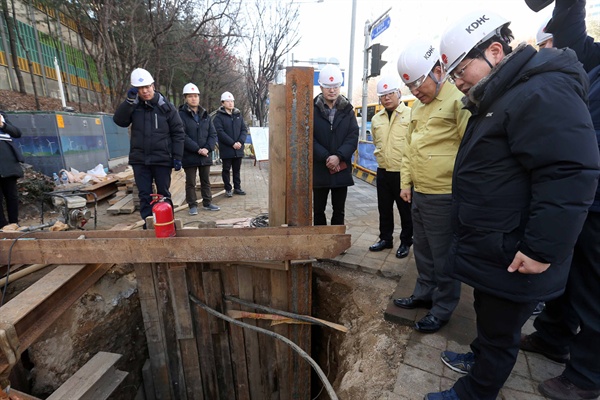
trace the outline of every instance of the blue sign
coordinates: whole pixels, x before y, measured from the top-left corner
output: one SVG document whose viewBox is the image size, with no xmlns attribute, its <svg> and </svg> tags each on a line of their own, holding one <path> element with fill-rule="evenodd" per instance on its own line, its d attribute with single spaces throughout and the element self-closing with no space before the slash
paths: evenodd
<svg viewBox="0 0 600 400">
<path fill-rule="evenodd" d="M 376 25 L 373 28 L 371 32 L 371 39 L 373 40 L 389 27 L 391 23 L 391 19 L 389 15 L 381 21 Z"/>
</svg>

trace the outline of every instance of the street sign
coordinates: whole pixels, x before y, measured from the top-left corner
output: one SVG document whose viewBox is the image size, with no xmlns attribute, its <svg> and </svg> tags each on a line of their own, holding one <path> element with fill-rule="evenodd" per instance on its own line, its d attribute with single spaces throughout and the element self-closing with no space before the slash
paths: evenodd
<svg viewBox="0 0 600 400">
<path fill-rule="evenodd" d="M 391 19 L 389 15 L 381 21 L 376 25 L 373 28 L 371 32 L 371 40 L 375 39 L 378 36 L 389 27 L 391 23 Z"/>
</svg>

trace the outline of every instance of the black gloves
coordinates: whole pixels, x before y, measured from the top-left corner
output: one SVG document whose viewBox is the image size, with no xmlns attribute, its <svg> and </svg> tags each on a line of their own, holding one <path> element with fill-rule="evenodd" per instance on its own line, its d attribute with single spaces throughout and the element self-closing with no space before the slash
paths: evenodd
<svg viewBox="0 0 600 400">
<path fill-rule="evenodd" d="M 128 91 L 126 101 L 130 104 L 137 104 L 138 102 L 138 88 L 136 87 L 131 87 Z"/>
<path fill-rule="evenodd" d="M 175 170 L 176 171 L 177 171 L 181 170 L 182 166 L 182 164 L 181 160 L 174 159 L 173 162 L 173 166 Z"/>
</svg>

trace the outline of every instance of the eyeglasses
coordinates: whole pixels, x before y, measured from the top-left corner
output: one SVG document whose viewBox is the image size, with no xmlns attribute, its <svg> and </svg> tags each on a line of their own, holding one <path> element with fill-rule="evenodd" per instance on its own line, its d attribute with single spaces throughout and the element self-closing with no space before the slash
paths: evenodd
<svg viewBox="0 0 600 400">
<path fill-rule="evenodd" d="M 460 70 L 456 70 L 456 69 L 448 75 L 448 80 L 452 83 L 456 83 L 454 82 L 458 79 L 462 79 L 464 77 L 467 67 L 477 58 L 473 58 L 463 66 Z"/>
<path fill-rule="evenodd" d="M 424 75 L 422 76 L 416 80 L 410 83 L 407 83 L 406 85 L 409 90 L 412 91 L 417 89 L 423 84 L 427 77 L 427 75 Z"/>
<path fill-rule="evenodd" d="M 380 99 L 389 98 L 390 98 L 397 92 L 395 91 L 391 92 L 390 92 L 379 96 Z"/>
</svg>

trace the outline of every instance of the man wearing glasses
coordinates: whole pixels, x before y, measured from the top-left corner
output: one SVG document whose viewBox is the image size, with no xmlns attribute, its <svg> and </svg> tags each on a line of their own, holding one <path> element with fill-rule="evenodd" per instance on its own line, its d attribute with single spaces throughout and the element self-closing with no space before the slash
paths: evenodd
<svg viewBox="0 0 600 400">
<path fill-rule="evenodd" d="M 394 300 L 395 305 L 402 308 L 430 308 L 429 313 L 415 324 L 415 329 L 424 333 L 434 333 L 447 323 L 460 299 L 460 282 L 445 274 L 444 268 L 452 239 L 451 216 L 451 178 L 457 151 L 470 114 L 461 103 L 462 94 L 452 85 L 443 81 L 437 45 L 427 40 L 414 40 L 401 54 L 398 61 L 398 74 L 417 99 L 413 105 L 401 170 L 401 198 L 412 205 L 412 216 L 414 231 L 414 252 L 418 275 L 412 295 Z"/>
<path fill-rule="evenodd" d="M 372 117 L 373 143 L 375 147 L 374 154 L 378 164 L 376 185 L 379 216 L 379 241 L 369 247 L 369 251 L 380 251 L 384 249 L 393 247 L 394 219 L 393 209 L 395 203 L 399 211 L 401 223 L 400 244 L 396 253 L 396 258 L 404 258 L 408 256 L 410 247 L 413 241 L 413 231 L 410 204 L 403 201 L 400 196 L 400 170 L 410 115 L 410 108 L 401 103 L 400 82 L 397 76 L 387 76 L 380 79 L 377 86 L 377 93 L 384 108 Z"/>
<path fill-rule="evenodd" d="M 328 64 L 320 71 L 318 80 L 322 93 L 314 98 L 313 144 L 313 211 L 314 225 L 327 225 L 327 219 L 325 214 L 329 192 L 331 192 L 332 204 L 332 210 L 331 225 L 344 225 L 345 208 L 348 186 L 354 185 L 352 173 L 351 158 L 358 145 L 359 130 L 353 107 L 348 99 L 339 92 L 343 81 L 343 76 L 340 68 L 334 65 Z"/>
<path fill-rule="evenodd" d="M 426 395 L 425 400 L 458 399 L 495 400 L 514 367 L 518 355 L 521 329 L 538 303 L 558 296 L 564 291 L 575 243 L 594 197 L 600 168 L 597 141 L 586 103 L 588 79 L 574 52 L 569 49 L 547 49 L 538 53 L 531 45 L 522 44 L 512 50 L 509 44 L 513 37 L 507 20 L 491 12 L 478 11 L 467 14 L 449 26 L 442 36 L 440 47 L 442 67 L 466 96 L 464 100 L 472 114 L 457 154 L 453 176 L 452 202 L 454 237 L 446 267 L 451 276 L 473 287 L 477 335 L 470 345 L 472 352 L 461 354 L 448 351 L 442 352 L 442 361 L 455 371 L 465 373 L 450 390 Z"/>
</svg>

